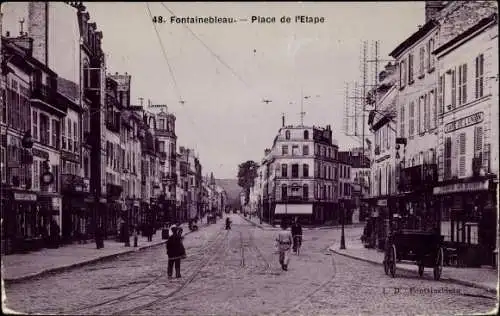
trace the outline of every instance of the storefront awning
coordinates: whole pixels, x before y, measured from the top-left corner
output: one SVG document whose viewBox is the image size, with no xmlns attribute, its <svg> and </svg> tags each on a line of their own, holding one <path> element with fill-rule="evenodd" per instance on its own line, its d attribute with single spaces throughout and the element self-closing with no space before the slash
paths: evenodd
<svg viewBox="0 0 500 316">
<path fill-rule="evenodd" d="M 311 204 L 276 204 L 275 214 L 285 214 L 283 215 L 292 214 L 296 214 L 309 215 L 313 214 L 313 205 Z"/>
</svg>

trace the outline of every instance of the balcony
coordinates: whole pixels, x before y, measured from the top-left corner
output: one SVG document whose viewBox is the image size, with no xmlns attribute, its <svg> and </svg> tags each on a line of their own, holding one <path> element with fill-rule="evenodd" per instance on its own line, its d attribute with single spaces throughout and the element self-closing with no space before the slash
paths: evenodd
<svg viewBox="0 0 500 316">
<path fill-rule="evenodd" d="M 64 192 L 72 193 L 81 192 L 89 192 L 88 181 L 86 181 L 83 177 L 75 175 L 69 174 L 61 174 L 61 191 Z"/>
<path fill-rule="evenodd" d="M 400 173 L 399 182 L 399 190 L 402 192 L 408 192 L 424 188 L 432 188 L 437 182 L 437 164 L 424 164 L 415 166 L 402 169 Z"/>
</svg>

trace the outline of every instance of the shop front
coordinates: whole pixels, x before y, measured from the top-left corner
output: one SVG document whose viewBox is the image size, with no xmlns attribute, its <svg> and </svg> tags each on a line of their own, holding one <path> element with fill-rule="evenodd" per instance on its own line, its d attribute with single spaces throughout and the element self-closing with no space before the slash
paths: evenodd
<svg viewBox="0 0 500 316">
<path fill-rule="evenodd" d="M 388 195 L 381 196 L 377 196 L 363 199 L 361 201 L 367 205 L 368 212 L 363 237 L 365 245 L 369 248 L 373 248 L 384 249 L 385 245 L 385 241 L 389 232 L 389 220 L 393 213 L 397 210 L 398 200 L 398 196 Z"/>
<path fill-rule="evenodd" d="M 91 221 L 92 213 L 90 208 L 86 201 L 89 196 L 89 179 L 85 179 L 79 176 L 68 174 L 63 174 L 61 175 L 62 205 L 62 237 L 64 242 L 71 242 L 75 241 L 82 242 L 89 238 L 88 231 L 89 222 Z"/>
<path fill-rule="evenodd" d="M 466 266 L 495 265 L 495 259 L 497 223 L 497 179 L 493 176 L 481 176 L 462 179 L 455 179 L 442 182 L 435 188 L 433 192 L 437 200 L 437 210 L 441 218 L 441 225 L 440 229 L 446 244 L 456 255 L 456 264 Z"/>
<path fill-rule="evenodd" d="M 26 251 L 35 250 L 43 247 L 42 218 L 38 211 L 37 202 L 38 198 L 36 193 L 25 190 L 10 188 L 5 188 L 5 199 L 2 206 L 3 210 L 3 216 L 4 222 L 2 228 L 2 239 L 4 242 L 4 250 L 5 254 L 9 254 Z"/>
<path fill-rule="evenodd" d="M 58 247 L 61 234 L 61 214 L 62 200 L 61 195 L 57 193 L 45 192 L 39 192 L 37 203 L 38 209 L 38 219 L 41 227 L 42 235 L 45 240 L 44 242 L 46 246 L 53 246 Z"/>
</svg>

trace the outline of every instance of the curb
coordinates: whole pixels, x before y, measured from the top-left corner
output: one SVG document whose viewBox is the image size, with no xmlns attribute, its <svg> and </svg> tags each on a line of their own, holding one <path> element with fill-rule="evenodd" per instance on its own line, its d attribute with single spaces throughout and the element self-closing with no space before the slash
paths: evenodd
<svg viewBox="0 0 500 316">
<path fill-rule="evenodd" d="M 260 228 L 260 229 L 267 230 L 272 230 L 275 228 L 273 227 L 264 227 L 263 225 L 259 224 L 256 223 L 240 215 L 241 218 L 253 225 Z"/>
<path fill-rule="evenodd" d="M 494 294 L 497 294 L 497 290 L 485 285 L 480 284 L 468 281 L 460 280 L 461 279 L 447 277 L 442 279 L 451 283 L 467 286 L 479 289 L 481 289 Z M 382 266 L 384 265 L 380 262 L 373 260 L 357 257 L 353 255 L 342 253 L 336 250 L 329 246 L 328 250 L 336 254 L 344 256 L 353 259 L 365 262 L 376 265 Z M 415 272 L 414 270 L 403 267 L 397 269 L 409 272 Z"/>
<path fill-rule="evenodd" d="M 72 264 L 64 266 L 47 269 L 40 272 L 35 273 L 11 279 L 3 278 L 3 283 L 13 284 L 18 283 L 37 278 L 51 274 L 55 274 L 76 268 L 106 260 L 113 259 L 122 255 L 125 255 L 144 250 L 154 247 L 164 245 L 167 240 L 163 240 L 158 243 L 147 245 L 135 248 L 133 247 L 129 250 L 122 252 L 103 256 L 85 261 Z M 184 232 L 183 237 L 190 234 L 195 231 L 189 231 L 185 233 Z"/>
</svg>

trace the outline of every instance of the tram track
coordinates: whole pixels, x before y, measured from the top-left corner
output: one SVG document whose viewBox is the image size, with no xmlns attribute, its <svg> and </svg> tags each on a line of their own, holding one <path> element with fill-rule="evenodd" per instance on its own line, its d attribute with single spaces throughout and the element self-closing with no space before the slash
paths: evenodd
<svg viewBox="0 0 500 316">
<path fill-rule="evenodd" d="M 176 297 L 175 295 L 182 291 L 185 288 L 196 278 L 203 268 L 209 264 L 217 257 L 224 245 L 225 240 L 228 235 L 227 231 L 221 234 L 222 230 L 217 236 L 215 241 L 212 244 L 209 250 L 205 252 L 209 254 L 201 260 L 201 264 L 192 268 L 187 279 L 181 282 L 181 284 L 171 291 L 166 295 L 161 295 L 157 298 L 149 302 L 142 304 L 134 306 L 134 307 L 118 311 L 115 311 L 112 315 L 124 315 L 136 314 L 139 310 L 147 308 L 152 306 L 158 303 L 168 301 L 171 299 L 178 299 L 191 294 L 187 293 L 184 295 Z M 144 295 L 144 297 L 151 297 L 151 295 Z M 223 236 L 222 239 L 218 237 Z"/>
<path fill-rule="evenodd" d="M 133 299 L 130 297 L 150 288 L 151 286 L 158 285 L 158 283 L 162 278 L 166 276 L 166 269 L 161 269 L 161 272 L 150 281 L 138 288 L 126 293 L 100 302 L 96 304 L 93 304 L 82 307 L 76 308 L 68 311 L 64 311 L 65 314 L 93 313 L 97 313 L 100 311 L 95 311 L 96 308 L 103 307 L 107 307 L 107 305 L 113 305 L 122 302 L 127 299 Z M 213 248 L 217 248 L 217 244 L 220 239 L 218 238 L 222 235 L 223 231 L 220 231 L 217 235 L 213 241 L 209 241 L 201 246 L 202 250 L 198 252 L 189 255 L 190 258 L 194 258 L 201 254 L 205 254 L 210 253 Z M 197 266 L 195 266 L 187 271 L 187 275 L 192 275 L 192 272 L 197 270 Z M 148 294 L 136 296 L 137 298 L 149 295 Z M 205 262 L 204 257 L 202 257 L 201 262 Z M 163 297 L 169 297 L 173 295 Z"/>
</svg>

